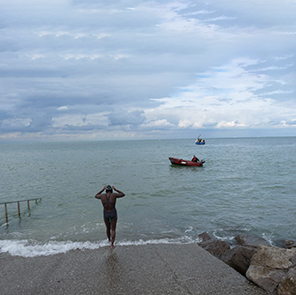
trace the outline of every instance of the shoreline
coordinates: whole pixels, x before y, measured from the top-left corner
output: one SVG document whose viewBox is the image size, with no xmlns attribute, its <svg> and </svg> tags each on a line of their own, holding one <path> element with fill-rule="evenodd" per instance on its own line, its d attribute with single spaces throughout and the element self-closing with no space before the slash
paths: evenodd
<svg viewBox="0 0 296 295">
<path fill-rule="evenodd" d="M 148 245 L 126 246 L 117 246 L 111 251 L 110 246 L 92 250 L 72 250 L 66 253 L 47 256 L 28 257 L 12 256 L 7 253 L 0 254 L 1 267 L 0 271 L 1 281 L 1 294 L 9 295 L 16 294 L 117 294 L 197 294 L 260 295 L 266 294 L 263 290 L 251 283 L 243 276 L 196 244 L 150 244 Z"/>
</svg>

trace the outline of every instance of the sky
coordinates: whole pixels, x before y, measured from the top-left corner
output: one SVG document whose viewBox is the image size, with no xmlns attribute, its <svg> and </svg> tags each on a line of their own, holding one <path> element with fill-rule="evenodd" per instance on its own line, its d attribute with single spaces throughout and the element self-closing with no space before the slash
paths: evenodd
<svg viewBox="0 0 296 295">
<path fill-rule="evenodd" d="M 89 0 L 0 0 L 0 141 L 118 140 L 125 139 L 150 139 L 195 138 L 201 133 L 202 138 L 219 137 L 276 136 L 296 136 L 296 73 L 295 69 L 296 55 L 296 0 L 215 0 L 183 1 L 159 0 L 155 1 L 133 0 L 111 1 Z"/>
</svg>

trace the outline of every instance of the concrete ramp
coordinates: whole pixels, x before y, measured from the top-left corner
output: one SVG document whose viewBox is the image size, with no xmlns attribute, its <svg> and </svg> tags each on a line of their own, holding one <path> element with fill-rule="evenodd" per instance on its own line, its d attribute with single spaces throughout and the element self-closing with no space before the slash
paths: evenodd
<svg viewBox="0 0 296 295">
<path fill-rule="evenodd" d="M 16 257 L 5 254 L 0 255 L 1 268 L 0 273 L 0 287 L 2 295 L 29 294 L 110 294 L 164 294 L 235 295 L 261 295 L 266 294 L 263 290 L 252 284 L 240 274 L 195 244 L 178 245 L 158 244 L 156 245 L 130 246 L 118 246 L 112 250 L 108 247 L 95 250 L 77 250 L 62 254 L 30 258 Z"/>
</svg>

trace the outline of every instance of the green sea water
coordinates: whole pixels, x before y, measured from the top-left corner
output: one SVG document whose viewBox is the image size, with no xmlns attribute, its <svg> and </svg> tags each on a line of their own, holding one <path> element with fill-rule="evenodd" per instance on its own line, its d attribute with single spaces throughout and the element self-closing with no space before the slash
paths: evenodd
<svg viewBox="0 0 296 295">
<path fill-rule="evenodd" d="M 4 205 L 0 205 L 0 251 L 23 256 L 48 255 L 78 248 L 96 248 L 107 245 L 102 205 L 93 197 L 104 185 L 111 184 L 127 195 L 117 201 L 118 219 L 116 244 L 123 245 L 153 243 L 189 243 L 198 241 L 198 235 L 206 230 L 211 235 L 231 243 L 237 234 L 251 234 L 263 237 L 274 245 L 285 239 L 296 239 L 295 223 L 296 217 L 295 195 L 296 187 L 296 159 L 296 137 L 284 137 L 282 138 L 249 138 L 207 139 L 204 146 L 196 146 L 193 139 L 80 142 L 0 144 L 1 167 L 0 202 L 42 198 L 37 205 L 33 202 L 29 211 L 25 203 L 21 203 L 21 220 L 18 217 L 16 204 L 8 204 L 9 224 L 5 221 Z M 206 161 L 203 167 L 181 167 L 171 165 L 168 156 L 191 159 L 193 155 Z"/>
</svg>

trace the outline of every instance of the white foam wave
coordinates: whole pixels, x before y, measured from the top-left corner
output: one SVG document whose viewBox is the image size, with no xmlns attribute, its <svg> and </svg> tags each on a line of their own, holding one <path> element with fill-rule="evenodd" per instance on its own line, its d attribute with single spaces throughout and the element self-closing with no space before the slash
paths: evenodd
<svg viewBox="0 0 296 295">
<path fill-rule="evenodd" d="M 35 241 L 21 240 L 0 240 L 0 253 L 8 253 L 13 256 L 33 257 L 38 256 L 45 256 L 52 255 L 60 253 L 65 253 L 71 250 L 78 249 L 96 249 L 107 245 L 107 242 L 96 243 L 88 242 L 81 242 L 63 241 L 65 242 L 57 241 L 51 241 L 44 244 Z"/>
<path fill-rule="evenodd" d="M 187 244 L 196 242 L 199 240 L 194 240 L 188 237 L 181 237 L 183 238 L 173 239 L 166 238 L 162 239 L 157 239 L 143 240 L 141 239 L 137 241 L 123 241 L 116 243 L 116 245 L 123 246 L 129 246 L 133 245 L 135 246 L 140 245 L 159 244 Z"/>
<path fill-rule="evenodd" d="M 82 250 L 91 249 L 89 250 L 98 249 L 102 247 L 110 246 L 110 244 L 107 240 L 103 241 L 93 242 L 87 241 L 83 242 L 63 241 L 50 241 L 46 243 L 41 243 L 36 241 L 28 240 L 0 240 L 0 253 L 8 253 L 13 256 L 31 257 L 42 256 L 46 256 L 53 255 L 61 253 L 65 253 L 69 251 L 78 249 Z M 184 237 L 179 239 L 158 239 L 131 241 L 120 241 L 116 243 L 116 246 L 131 246 L 155 244 L 187 244 L 197 242 L 197 241 Z"/>
</svg>

